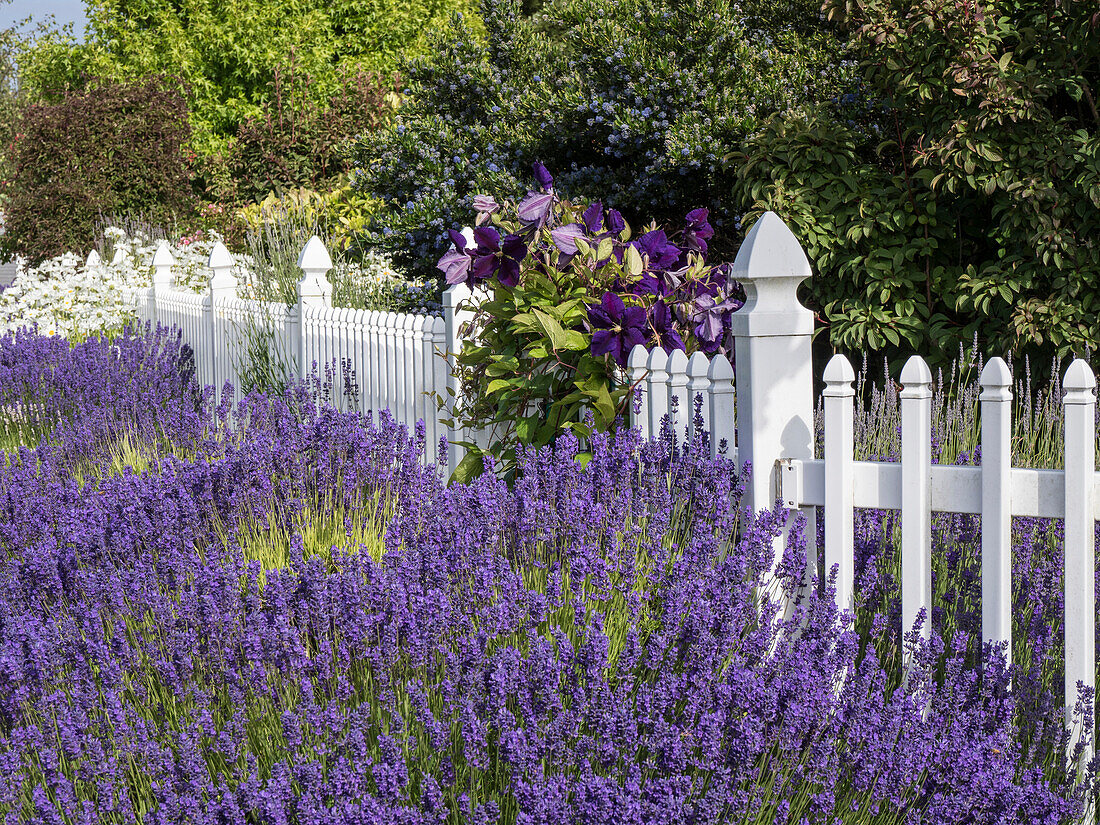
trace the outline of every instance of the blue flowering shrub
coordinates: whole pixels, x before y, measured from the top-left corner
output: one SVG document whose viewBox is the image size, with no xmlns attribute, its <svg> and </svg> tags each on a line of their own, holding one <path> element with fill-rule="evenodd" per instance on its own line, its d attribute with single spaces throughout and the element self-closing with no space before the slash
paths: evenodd
<svg viewBox="0 0 1100 825">
<path fill-rule="evenodd" d="M 540 160 L 557 172 L 557 188 L 568 199 L 601 200 L 636 226 L 649 219 L 671 224 L 695 207 L 708 208 L 720 248 L 729 253 L 736 240 L 736 219 L 729 196 L 734 173 L 719 162 L 770 114 L 796 109 L 805 101 L 831 96 L 844 76 L 843 54 L 821 28 L 816 1 L 795 0 L 777 14 L 770 3 L 714 0 L 691 5 L 647 0 L 550 0 L 533 19 L 522 15 L 519 0 L 485 0 L 482 11 L 487 36 L 482 41 L 460 20 L 436 44 L 431 56 L 407 66 L 408 96 L 391 124 L 355 146 L 359 187 L 389 204 L 368 223 L 369 244 L 386 246 L 405 267 L 426 278 L 446 245 L 445 229 L 462 222 L 474 195 L 486 192 L 519 199 L 530 163 Z"/>
<path fill-rule="evenodd" d="M 468 452 L 456 470 L 456 479 L 467 480 L 484 469 L 483 455 L 490 452 L 507 478 L 514 466 L 517 444 L 548 445 L 564 429 L 590 436 L 593 426 L 604 431 L 627 413 L 632 391 L 625 369 L 630 350 L 639 345 L 727 355 L 732 313 L 742 305 L 741 287 L 731 281 L 729 265 L 707 265 L 708 242 L 714 235 L 705 207 L 688 212 L 682 229 L 670 235 L 653 223 L 635 238 L 622 215 L 598 201 L 588 204 L 561 200 L 548 169 L 535 162 L 538 191 L 530 191 L 516 204 L 500 204 L 484 194 L 473 199 L 477 213 L 472 241 L 451 229 L 452 248 L 436 263 L 447 284 L 467 283 L 473 290 L 475 310 L 456 360 L 464 394 L 458 422 L 464 427 L 489 433 L 488 447 L 462 441 Z M 593 412 L 592 424 L 581 421 L 586 408 Z"/>
<path fill-rule="evenodd" d="M 1010 672 L 989 649 L 975 662 L 965 652 L 981 632 L 958 620 L 981 596 L 974 524 L 937 515 L 933 557 L 944 593 L 929 645 L 916 644 L 909 691 L 899 689 L 900 595 L 888 573 L 898 556 L 878 513 L 857 522 L 857 596 L 869 633 L 835 610 L 832 586 L 805 595 L 784 619 L 780 602 L 795 593 L 806 566 L 805 533 L 795 524 L 770 587 L 766 583 L 785 513 L 741 511 L 744 478 L 700 439 L 679 444 L 670 428 L 649 442 L 631 430 L 593 434 L 584 468 L 572 432 L 543 448 L 521 447 L 514 487 L 487 472 L 470 484 L 443 485 L 437 466 L 424 460 L 424 430 L 339 412 L 300 385 L 281 395 L 251 395 L 236 410 L 167 400 L 180 389 L 178 339 L 154 338 L 148 359 L 128 340 L 117 355 L 108 342 L 95 338 L 70 358 L 56 342 L 4 337 L 0 386 L 5 414 L 27 411 L 18 399 L 68 392 L 49 373 L 55 362 L 88 386 L 51 442 L 9 454 L 0 471 L 0 817 L 25 823 L 370 823 L 515 825 L 930 824 L 1070 823 L 1082 808 L 1064 757 L 1057 626 L 1061 547 L 1056 531 L 1025 524 L 1014 532 L 1015 631 L 1032 642 L 1029 662 Z M 99 423 L 119 401 L 146 422 L 128 430 Z M 149 387 L 165 391 L 165 404 L 147 406 Z M 32 357 L 47 391 L 35 393 Z"/>
</svg>

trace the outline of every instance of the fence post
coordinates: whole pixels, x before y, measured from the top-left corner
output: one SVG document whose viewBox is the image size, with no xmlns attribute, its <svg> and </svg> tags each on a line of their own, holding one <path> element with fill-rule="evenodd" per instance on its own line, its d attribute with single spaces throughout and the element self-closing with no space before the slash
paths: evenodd
<svg viewBox="0 0 1100 825">
<path fill-rule="evenodd" d="M 839 610 L 854 610 L 854 390 L 852 384 L 855 379 L 854 371 L 846 356 L 835 354 L 824 370 L 824 471 L 825 475 L 824 506 L 825 576 L 829 576 L 834 565 L 838 567 L 836 583 L 836 602 Z"/>
<path fill-rule="evenodd" d="M 686 426 L 686 434 L 685 438 L 690 439 L 692 411 L 691 402 L 688 390 L 688 359 L 684 350 L 674 349 L 669 353 L 666 369 L 668 373 L 669 391 L 669 413 L 672 420 L 674 432 Z M 675 412 L 673 408 L 673 399 L 675 399 Z M 677 432 L 678 437 L 682 434 Z"/>
<path fill-rule="evenodd" d="M 1071 731 L 1069 750 L 1071 754 L 1084 733 L 1081 726 L 1073 726 L 1073 713 L 1079 683 L 1086 687 L 1095 687 L 1095 599 L 1094 595 L 1095 549 L 1092 491 L 1095 468 L 1095 377 L 1087 362 L 1076 358 L 1068 368 L 1063 379 L 1065 435 L 1064 456 L 1065 532 L 1064 536 L 1065 684 L 1066 725 Z M 1078 768 L 1078 774 L 1091 759 L 1095 746 L 1090 740 Z M 1094 697 L 1092 710 L 1095 715 L 1096 702 Z"/>
<path fill-rule="evenodd" d="M 236 298 L 237 281 L 233 273 L 233 259 L 227 248 L 219 240 L 212 249 L 207 264 L 211 271 L 208 290 L 210 300 L 208 328 L 211 334 L 210 360 L 211 376 L 217 399 L 221 400 L 222 386 L 228 375 L 227 367 L 229 360 L 227 331 L 223 320 L 220 316 L 219 307 L 226 299 Z"/>
<path fill-rule="evenodd" d="M 456 442 L 470 440 L 470 434 L 463 428 L 458 425 L 457 417 L 462 407 L 462 394 L 461 383 L 456 373 L 457 367 L 456 358 L 462 347 L 461 329 L 463 324 L 472 319 L 474 313 L 469 308 L 472 303 L 472 293 L 466 282 L 451 285 L 443 294 L 443 301 L 445 328 L 445 343 L 448 372 L 446 385 L 451 406 L 451 417 L 454 421 L 447 434 L 449 443 L 448 452 L 448 474 L 452 476 L 464 456 L 464 450 L 457 446 Z"/>
<path fill-rule="evenodd" d="M 981 453 L 982 491 L 981 514 L 981 542 L 982 622 L 983 642 L 1006 642 L 1006 662 L 1012 662 L 1011 557 L 1011 375 L 1004 360 L 995 356 L 986 365 L 980 374 Z"/>
<path fill-rule="evenodd" d="M 813 459 L 813 396 L 812 353 L 813 313 L 798 302 L 796 290 L 801 282 L 811 276 L 810 263 L 795 236 L 778 215 L 768 211 L 753 225 L 741 246 L 733 263 L 732 278 L 743 285 L 747 302 L 731 317 L 735 346 L 738 451 L 737 456 L 739 472 L 746 462 L 751 463 L 752 475 L 747 484 L 744 503 L 755 512 L 772 507 L 778 498 L 776 462 L 782 457 L 803 460 Z M 800 508 L 807 519 L 807 581 L 817 581 L 816 514 L 814 507 Z M 775 555 L 764 585 L 771 590 L 775 568 L 785 548 L 788 526 L 773 544 Z"/>
<path fill-rule="evenodd" d="M 304 380 L 311 368 L 311 362 L 306 359 L 309 351 L 305 308 L 321 308 L 331 306 L 332 287 L 326 276 L 328 271 L 332 269 L 332 262 L 328 250 L 318 236 L 314 235 L 307 242 L 300 253 L 297 264 L 304 273 L 297 287 L 297 313 L 298 329 L 297 354 L 300 376 Z"/>
<path fill-rule="evenodd" d="M 902 482 L 901 499 L 901 548 L 903 665 L 907 685 L 912 653 L 904 649 L 904 636 L 912 630 L 922 607 L 926 613 L 919 633 L 926 640 L 930 638 L 931 616 L 931 373 L 924 359 L 913 355 L 907 362 L 901 374 L 902 390 L 900 394 L 902 426 L 901 463 Z"/>
<path fill-rule="evenodd" d="M 173 268 L 175 260 L 167 242 L 161 240 L 152 261 L 153 272 L 150 302 L 148 313 L 150 317 L 146 319 L 155 326 L 159 319 L 158 302 L 162 295 L 174 287 L 174 279 Z"/>
</svg>

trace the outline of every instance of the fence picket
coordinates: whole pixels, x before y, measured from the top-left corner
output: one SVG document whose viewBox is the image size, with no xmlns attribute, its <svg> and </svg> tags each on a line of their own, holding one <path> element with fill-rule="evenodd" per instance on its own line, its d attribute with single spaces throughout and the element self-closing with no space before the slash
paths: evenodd
<svg viewBox="0 0 1100 825">
<path fill-rule="evenodd" d="M 830 576 L 834 565 L 838 570 L 836 581 L 836 602 L 840 610 L 852 610 L 854 605 L 854 389 L 852 385 L 855 379 L 854 371 L 846 356 L 837 353 L 828 363 L 823 376 L 826 386 L 823 392 L 825 424 L 824 459 L 825 483 L 824 530 L 825 577 Z"/>
<path fill-rule="evenodd" d="M 734 371 L 729 359 L 721 353 L 711 358 L 707 373 L 710 382 L 709 403 L 711 431 L 711 457 L 716 458 L 724 440 L 726 449 L 726 456 L 736 463 L 736 433 Z"/>
<path fill-rule="evenodd" d="M 931 619 L 931 393 L 932 375 L 924 359 L 913 355 L 907 362 L 901 374 L 903 389 L 900 394 L 902 423 L 901 465 L 902 479 L 901 503 L 902 605 L 902 636 L 911 632 L 922 610 L 925 615 L 920 630 L 922 638 L 930 639 Z M 911 663 L 911 650 L 904 650 L 903 665 L 908 675 Z"/>
<path fill-rule="evenodd" d="M 982 578 L 982 620 L 983 642 L 1007 642 L 1006 656 L 1011 662 L 1011 551 L 1011 426 L 1012 378 L 1004 359 L 995 357 L 986 364 L 980 376 L 982 499 L 981 510 Z"/>
<path fill-rule="evenodd" d="M 1081 725 L 1073 725 L 1073 709 L 1078 695 L 1078 686 L 1095 687 L 1095 546 L 1092 492 L 1095 469 L 1095 397 L 1096 379 L 1086 361 L 1076 358 L 1068 368 L 1063 379 L 1065 436 L 1064 471 L 1065 497 L 1064 571 L 1065 637 L 1065 686 L 1066 724 L 1072 731 L 1069 743 L 1070 754 L 1082 736 Z M 1094 748 L 1090 736 L 1081 767 L 1088 763 Z"/>
<path fill-rule="evenodd" d="M 648 408 L 649 419 L 647 428 L 652 438 L 660 435 L 662 418 L 669 413 L 669 394 L 667 365 L 668 357 L 662 347 L 655 347 L 649 354 L 646 365 L 648 372 L 646 380 L 647 394 L 649 399 Z"/>
<path fill-rule="evenodd" d="M 687 386 L 688 400 L 687 413 L 689 425 L 693 438 L 695 434 L 694 407 L 697 396 L 702 396 L 703 403 L 700 411 L 703 431 L 711 433 L 709 404 L 705 403 L 710 384 L 708 374 L 710 363 L 706 355 L 702 351 L 697 351 L 688 359 L 687 368 Z"/>
</svg>

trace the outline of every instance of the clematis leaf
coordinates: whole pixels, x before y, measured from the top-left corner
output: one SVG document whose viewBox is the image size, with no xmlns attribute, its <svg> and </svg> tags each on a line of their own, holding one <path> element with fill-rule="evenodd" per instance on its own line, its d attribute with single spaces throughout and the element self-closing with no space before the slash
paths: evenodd
<svg viewBox="0 0 1100 825">
<path fill-rule="evenodd" d="M 539 320 L 543 329 L 551 340 L 552 345 L 555 350 L 560 349 L 569 349 L 568 342 L 565 331 L 561 326 L 559 322 L 551 316 L 537 308 L 533 308 L 533 312 Z"/>
<path fill-rule="evenodd" d="M 644 264 L 640 254 L 635 246 L 628 246 L 624 253 L 624 262 L 629 273 L 634 276 L 640 276 L 644 268 Z"/>
</svg>

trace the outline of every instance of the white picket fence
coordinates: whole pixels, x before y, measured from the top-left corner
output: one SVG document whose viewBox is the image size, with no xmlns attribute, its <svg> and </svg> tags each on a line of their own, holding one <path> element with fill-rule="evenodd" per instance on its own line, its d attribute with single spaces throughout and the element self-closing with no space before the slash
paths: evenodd
<svg viewBox="0 0 1100 825">
<path fill-rule="evenodd" d="M 354 397 L 361 412 L 389 409 L 396 420 L 412 429 L 418 420 L 425 421 L 427 454 L 430 461 L 441 436 L 453 444 L 467 440 L 487 447 L 489 434 L 449 428 L 438 419 L 452 417 L 437 411 L 434 394 L 450 400 L 449 387 L 461 404 L 461 390 L 452 372 L 454 353 L 461 349 L 462 325 L 473 317 L 474 296 L 465 284 L 451 287 L 443 295 L 444 317 L 339 308 L 331 306 L 332 289 L 325 275 L 333 264 L 322 242 L 314 236 L 303 249 L 298 262 L 303 271 L 296 307 L 239 298 L 232 259 L 223 245 L 217 244 L 209 257 L 210 281 L 205 295 L 174 288 L 174 259 L 168 246 L 162 243 L 153 259 L 153 286 L 132 293 L 140 320 L 177 327 L 196 355 L 196 376 L 201 384 L 214 386 L 219 401 L 226 381 L 233 385 L 233 404 L 243 399 L 249 346 L 264 343 L 278 362 L 289 365 L 297 376 L 307 375 L 314 367 L 330 385 L 333 402 L 341 409 L 350 410 Z M 693 394 L 704 394 L 704 427 L 727 441 L 727 456 L 734 454 L 733 369 L 724 355 L 709 359 L 700 352 L 688 359 L 682 351 L 647 350 L 639 345 L 632 354 L 627 374 L 642 387 L 642 414 L 631 418 L 647 436 L 659 432 L 662 416 L 668 413 L 681 436 L 691 426 Z M 464 455 L 461 447 L 451 446 L 448 451 L 449 471 L 453 472 Z M 347 388 L 342 365 L 348 363 L 355 386 Z M 717 452 L 719 438 L 714 438 L 711 451 Z"/>
<path fill-rule="evenodd" d="M 901 520 L 901 578 L 903 631 L 911 630 L 922 612 L 925 618 L 920 631 L 928 639 L 931 621 L 931 512 L 980 514 L 981 528 L 982 632 L 985 641 L 1007 643 L 1011 661 L 1011 517 L 1028 516 L 1065 520 L 1065 711 L 1069 726 L 1079 686 L 1095 687 L 1095 522 L 1100 516 L 1100 473 L 1095 472 L 1095 378 L 1087 362 L 1077 358 L 1064 373 L 1064 469 L 1028 469 L 1011 467 L 1012 379 L 1002 358 L 989 359 L 980 376 L 981 466 L 932 465 L 931 434 L 932 373 L 922 357 L 912 356 L 901 372 L 902 445 L 900 463 L 854 461 L 854 369 L 843 355 L 835 355 L 823 372 L 824 456 L 813 455 L 812 314 L 797 301 L 798 284 L 810 275 L 809 261 L 792 233 L 777 215 L 768 212 L 753 226 L 736 258 L 733 277 L 744 285 L 748 301 L 734 316 L 737 407 L 738 461 L 753 463 L 747 502 L 758 510 L 780 499 L 784 506 L 807 516 L 811 582 L 837 566 L 837 600 L 841 608 L 853 609 L 854 507 L 900 510 Z M 815 570 L 815 507 L 823 507 L 825 571 Z M 1079 724 L 1072 731 L 1071 750 L 1083 734 Z M 1090 745 L 1081 766 L 1092 757 Z"/>
<path fill-rule="evenodd" d="M 641 412 L 631 418 L 647 437 L 659 432 L 663 415 L 675 412 L 674 424 L 681 435 L 691 423 L 694 396 L 702 394 L 704 427 L 712 433 L 712 453 L 723 440 L 739 469 L 751 463 L 744 503 L 756 511 L 781 503 L 807 518 L 807 586 L 816 586 L 833 566 L 838 567 L 837 598 L 842 609 L 853 607 L 854 507 L 900 510 L 903 630 L 909 630 L 923 612 L 922 633 L 929 636 L 931 609 L 931 512 L 980 514 L 982 530 L 983 639 L 1011 643 L 1011 519 L 1014 515 L 1065 519 L 1065 676 L 1066 720 L 1069 725 L 1079 684 L 1095 687 L 1094 521 L 1100 517 L 1100 475 L 1095 470 L 1095 379 L 1086 361 L 1075 360 L 1064 375 L 1065 462 L 1062 470 L 1013 468 L 1010 461 L 1011 377 L 1001 358 L 990 359 L 981 375 L 982 466 L 941 466 L 931 464 L 931 372 L 923 359 L 914 355 L 901 373 L 902 450 L 900 463 L 854 461 L 854 371 L 844 356 L 835 356 L 824 371 L 824 456 L 814 456 L 813 314 L 798 302 L 796 290 L 812 271 L 801 245 L 780 218 L 769 211 L 755 223 L 735 257 L 732 277 L 746 289 L 746 303 L 733 317 L 734 369 L 725 357 L 635 348 L 628 359 L 627 376 L 642 387 Z M 172 289 L 171 257 L 165 246 L 157 254 L 153 287 L 137 297 L 142 318 L 180 326 L 197 355 L 199 380 L 220 386 L 226 379 L 238 385 L 243 328 L 249 319 L 272 319 L 276 339 L 301 367 L 347 358 L 356 372 L 362 410 L 389 407 L 398 420 L 411 425 L 423 417 L 431 445 L 443 434 L 452 441 L 469 439 L 469 433 L 445 429 L 424 392 L 460 394 L 451 369 L 462 325 L 471 315 L 471 294 L 464 285 L 446 290 L 443 319 L 333 308 L 326 273 L 332 261 L 316 237 L 305 246 L 298 262 L 303 271 L 297 308 L 273 308 L 238 299 L 227 252 L 219 246 L 211 255 L 210 291 L 202 297 Z M 825 571 L 816 569 L 816 507 L 824 507 Z M 462 456 L 451 449 L 451 470 Z M 786 538 L 776 538 L 777 560 Z M 1083 733 L 1074 728 L 1071 749 Z"/>
<path fill-rule="evenodd" d="M 214 385 L 219 399 L 225 382 L 233 384 L 233 403 L 243 399 L 250 344 L 262 344 L 297 376 L 307 376 L 315 366 L 321 379 L 329 383 L 332 400 L 340 409 L 350 409 L 354 398 L 360 411 L 389 409 L 397 420 L 412 429 L 418 420 L 425 421 L 427 453 L 431 459 L 440 436 L 455 436 L 440 422 L 431 393 L 445 394 L 450 379 L 448 366 L 441 354 L 448 350 L 448 327 L 446 319 L 429 316 L 338 308 L 331 306 L 332 289 L 326 277 L 332 261 L 320 240 L 315 237 L 304 246 L 298 262 L 303 271 L 296 307 L 239 298 L 231 256 L 221 243 L 214 247 L 208 262 L 211 272 L 207 293 L 201 294 L 174 288 L 173 257 L 167 245 L 161 245 L 154 258 L 153 286 L 133 294 L 140 320 L 178 327 L 195 353 L 197 379 L 204 385 Z M 345 386 L 344 362 L 354 370 L 354 387 Z"/>
</svg>

